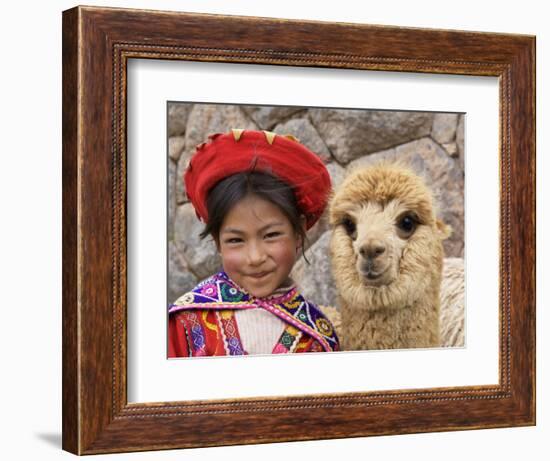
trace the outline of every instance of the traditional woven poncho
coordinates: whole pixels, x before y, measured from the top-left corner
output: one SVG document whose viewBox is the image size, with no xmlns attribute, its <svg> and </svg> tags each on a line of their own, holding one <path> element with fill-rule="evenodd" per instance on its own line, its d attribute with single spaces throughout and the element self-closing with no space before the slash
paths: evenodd
<svg viewBox="0 0 550 461">
<path fill-rule="evenodd" d="M 244 355 L 248 353 L 243 347 L 235 316 L 236 310 L 262 308 L 281 319 L 286 325 L 282 334 L 273 348 L 272 353 L 339 351 L 339 343 L 333 326 L 320 310 L 298 293 L 296 287 L 291 287 L 283 293 L 264 298 L 255 298 L 237 285 L 222 271 L 205 280 L 192 290 L 179 298 L 169 309 L 170 318 L 169 325 L 169 357 L 223 355 Z"/>
</svg>

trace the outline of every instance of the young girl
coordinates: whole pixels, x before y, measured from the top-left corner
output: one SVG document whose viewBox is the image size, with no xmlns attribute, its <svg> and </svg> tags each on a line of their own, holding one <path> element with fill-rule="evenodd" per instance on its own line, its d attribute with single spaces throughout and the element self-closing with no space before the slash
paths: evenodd
<svg viewBox="0 0 550 461">
<path fill-rule="evenodd" d="M 334 351 L 339 349 L 339 343 L 333 326 L 318 308 L 302 296 L 289 276 L 295 262 L 304 246 L 305 232 L 319 219 L 326 205 L 331 186 L 329 174 L 321 160 L 294 138 L 261 131 L 233 130 L 229 133 L 210 136 L 209 141 L 198 146 L 184 177 L 187 194 L 199 218 L 207 224 L 200 238 L 212 235 L 222 259 L 223 270 L 198 284 L 193 290 L 180 297 L 169 309 L 169 357 L 205 356 Z"/>
</svg>

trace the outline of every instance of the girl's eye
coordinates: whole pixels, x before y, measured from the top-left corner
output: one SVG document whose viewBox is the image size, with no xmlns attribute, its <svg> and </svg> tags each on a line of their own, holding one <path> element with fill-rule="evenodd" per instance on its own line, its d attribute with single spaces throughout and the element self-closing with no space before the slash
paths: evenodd
<svg viewBox="0 0 550 461">
<path fill-rule="evenodd" d="M 225 241 L 226 244 L 234 244 L 242 242 L 242 239 L 238 238 L 230 238 Z"/>
<path fill-rule="evenodd" d="M 279 232 L 272 232 L 267 234 L 266 233 L 265 238 L 275 238 L 282 234 Z"/>
</svg>

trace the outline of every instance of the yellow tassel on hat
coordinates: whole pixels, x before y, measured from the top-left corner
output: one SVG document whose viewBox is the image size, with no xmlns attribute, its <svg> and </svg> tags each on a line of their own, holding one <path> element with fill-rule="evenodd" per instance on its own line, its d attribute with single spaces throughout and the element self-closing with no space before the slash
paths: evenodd
<svg viewBox="0 0 550 461">
<path fill-rule="evenodd" d="M 290 134 L 287 134 L 283 136 L 288 139 L 289 139 L 298 143 L 300 143 L 299 139 L 294 136 Z"/>
<path fill-rule="evenodd" d="M 263 131 L 264 135 L 266 136 L 267 142 L 271 145 L 272 145 L 276 135 L 276 133 L 271 132 L 267 131 Z"/>
<path fill-rule="evenodd" d="M 263 132 L 266 138 L 267 142 L 271 145 L 272 145 L 277 134 L 273 132 L 263 130 Z M 231 129 L 235 142 L 239 141 L 242 135 L 245 130 L 243 129 Z M 299 143 L 300 141 L 294 136 L 290 134 L 285 134 L 284 137 L 291 140 Z"/>
<path fill-rule="evenodd" d="M 244 129 L 231 129 L 233 136 L 235 140 L 235 141 L 239 141 L 243 132 L 244 132 Z"/>
</svg>

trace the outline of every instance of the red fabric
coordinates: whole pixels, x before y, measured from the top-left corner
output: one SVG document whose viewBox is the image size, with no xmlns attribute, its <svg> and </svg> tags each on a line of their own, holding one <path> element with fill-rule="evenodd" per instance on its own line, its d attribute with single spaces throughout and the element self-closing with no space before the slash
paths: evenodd
<svg viewBox="0 0 550 461">
<path fill-rule="evenodd" d="M 186 335 L 184 325 L 180 322 L 176 316 L 169 316 L 168 337 L 168 358 L 181 357 L 185 357 L 189 356 Z"/>
<path fill-rule="evenodd" d="M 237 142 L 232 133 L 217 134 L 210 137 L 210 142 L 201 144 L 192 158 L 184 176 L 186 192 L 198 215 L 204 222 L 208 221 L 206 202 L 208 192 L 219 181 L 236 173 L 248 171 L 259 171 L 271 174 L 293 186 L 298 205 L 305 216 L 308 230 L 314 225 L 325 209 L 331 187 L 331 183 L 329 173 L 320 158 L 300 143 L 277 134 L 270 145 L 263 131 L 244 131 Z"/>
<path fill-rule="evenodd" d="M 190 334 L 190 325 L 185 320 L 185 312 L 180 312 L 169 316 L 169 337 L 168 358 L 181 357 L 187 357 L 191 355 L 189 349 L 194 350 L 193 344 L 189 345 L 187 341 L 192 341 Z M 214 309 L 207 311 L 197 311 L 204 336 L 205 347 L 208 356 L 222 356 L 226 354 L 218 321 Z"/>
</svg>

